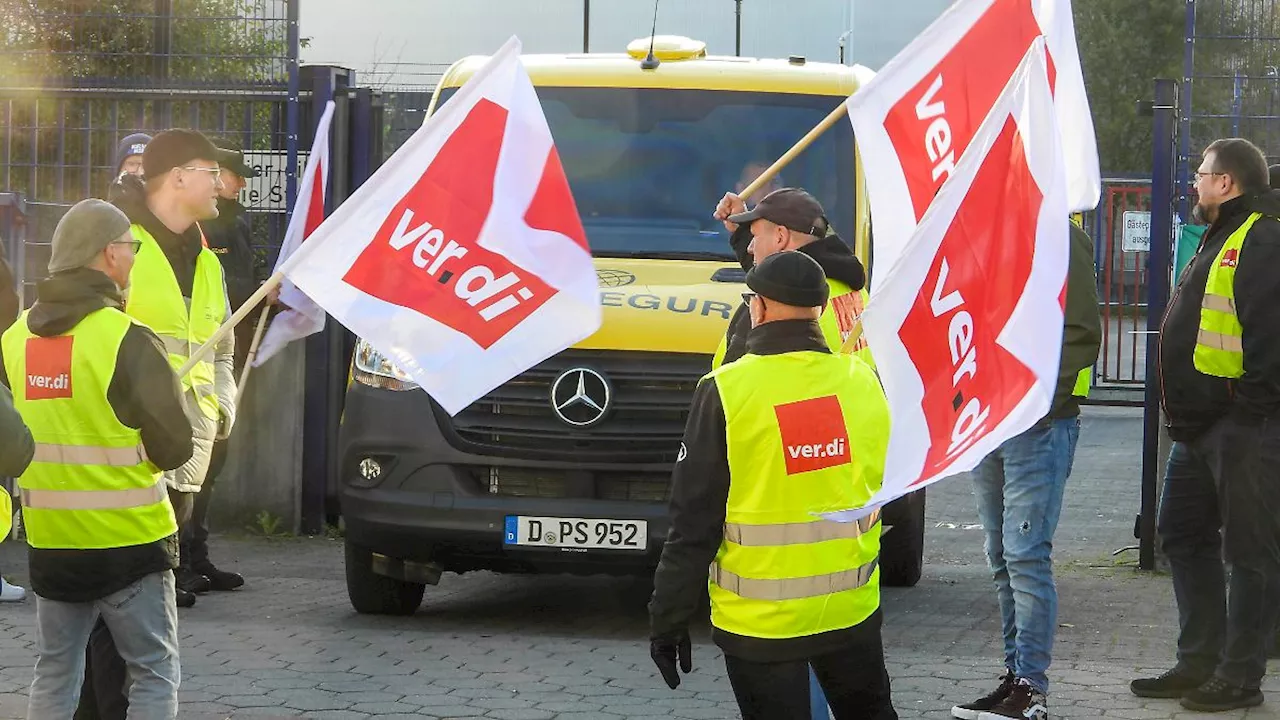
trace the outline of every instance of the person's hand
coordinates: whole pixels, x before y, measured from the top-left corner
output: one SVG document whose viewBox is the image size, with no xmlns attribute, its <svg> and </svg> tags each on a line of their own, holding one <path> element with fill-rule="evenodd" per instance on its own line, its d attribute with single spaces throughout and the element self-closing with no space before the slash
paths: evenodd
<svg viewBox="0 0 1280 720">
<path fill-rule="evenodd" d="M 725 194 L 718 204 L 715 211 L 714 216 L 716 219 L 721 220 L 726 228 L 730 233 L 734 233 L 738 228 L 738 224 L 730 222 L 727 218 L 731 215 L 746 212 L 747 208 L 745 202 L 741 197 L 734 193 L 730 192 Z"/>
<path fill-rule="evenodd" d="M 687 628 L 667 636 L 651 638 L 650 649 L 650 655 L 665 681 L 671 689 L 676 689 L 680 683 L 680 678 L 676 667 L 678 658 L 681 671 L 686 674 L 690 673 L 692 669 L 691 650 L 691 641 Z"/>
<path fill-rule="evenodd" d="M 266 303 L 269 305 L 275 305 L 279 303 L 280 289 L 280 285 L 276 284 L 268 293 L 266 297 Z"/>
</svg>

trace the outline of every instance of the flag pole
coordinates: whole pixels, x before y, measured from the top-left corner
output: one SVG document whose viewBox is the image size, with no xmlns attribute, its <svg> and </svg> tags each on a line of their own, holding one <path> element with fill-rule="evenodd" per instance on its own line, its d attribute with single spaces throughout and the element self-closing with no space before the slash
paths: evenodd
<svg viewBox="0 0 1280 720">
<path fill-rule="evenodd" d="M 217 344 L 251 313 L 254 308 L 275 288 L 283 282 L 285 276 L 281 271 L 276 271 L 248 298 L 244 304 L 231 315 L 218 329 L 205 344 L 198 348 L 178 370 L 177 374 L 179 378 L 183 377 L 191 371 L 195 365 L 203 361 L 214 349 Z"/>
<path fill-rule="evenodd" d="M 822 134 L 832 126 L 847 113 L 847 104 L 843 99 L 840 104 L 758 177 L 747 186 L 739 195 L 744 201 L 758 191 L 771 180 L 788 164 Z"/>
<path fill-rule="evenodd" d="M 245 386 L 263 335 L 270 309 L 270 305 L 264 305 L 258 320 L 255 330 L 237 388 L 237 406 L 243 396 Z"/>
<path fill-rule="evenodd" d="M 848 338 L 845 340 L 840 349 L 840 354 L 851 354 L 861 338 L 863 333 L 863 326 L 861 318 L 859 317 L 852 328 Z"/>
</svg>

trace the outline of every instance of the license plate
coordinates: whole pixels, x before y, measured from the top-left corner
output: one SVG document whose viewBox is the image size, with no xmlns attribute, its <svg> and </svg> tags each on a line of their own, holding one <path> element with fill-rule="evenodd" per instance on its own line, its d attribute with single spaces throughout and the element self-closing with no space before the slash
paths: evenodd
<svg viewBox="0 0 1280 720">
<path fill-rule="evenodd" d="M 642 520 L 624 520 L 506 516 L 504 544 L 508 546 L 522 546 L 573 549 L 630 550 L 635 551 L 647 549 L 647 522 Z"/>
</svg>

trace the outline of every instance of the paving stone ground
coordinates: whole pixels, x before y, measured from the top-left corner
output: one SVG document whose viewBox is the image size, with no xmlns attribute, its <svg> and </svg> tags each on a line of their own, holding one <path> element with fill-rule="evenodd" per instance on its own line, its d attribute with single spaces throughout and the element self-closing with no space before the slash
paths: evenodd
<svg viewBox="0 0 1280 720">
<path fill-rule="evenodd" d="M 195 608 L 181 611 L 183 670 L 181 718 L 185 720 L 475 718 L 494 720 L 557 720 L 738 717 L 721 661 L 705 624 L 697 630 L 693 672 L 676 692 L 663 685 L 647 655 L 645 604 L 650 587 L 639 579 L 447 575 L 413 618 L 356 616 L 346 601 L 340 542 L 321 538 L 276 540 L 216 537 L 214 558 L 250 578 L 241 592 L 202 596 Z M 1118 718 L 1129 720 L 1198 718 L 1171 701 L 1142 700 L 1128 694 L 1127 682 L 1139 673 L 1164 669 L 1172 660 L 1176 615 L 1168 577 L 1136 571 L 1136 551 L 1112 552 L 1134 544 L 1132 529 L 1139 502 L 1141 420 L 1132 410 L 1088 410 L 1056 545 L 1061 605 L 1050 702 L 1055 719 Z M 954 479 L 929 490 L 926 575 L 917 588 L 885 590 L 886 643 L 896 705 L 902 718 L 945 718 L 953 703 L 986 694 L 1001 671 L 997 606 L 981 554 L 982 536 L 968 482 Z M 0 720 L 23 718 L 33 659 L 34 604 L 0 607 Z M 0 551 L 5 576 L 21 584 L 27 579 L 23 550 L 8 542 Z M 1216 718 L 1280 718 L 1280 680 L 1268 678 L 1269 706 Z"/>
</svg>

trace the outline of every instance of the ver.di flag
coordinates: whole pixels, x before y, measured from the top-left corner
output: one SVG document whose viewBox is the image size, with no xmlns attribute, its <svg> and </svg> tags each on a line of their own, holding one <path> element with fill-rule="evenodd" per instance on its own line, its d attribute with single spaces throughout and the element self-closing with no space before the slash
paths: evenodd
<svg viewBox="0 0 1280 720">
<path fill-rule="evenodd" d="M 331 122 L 335 106 L 334 101 L 328 101 L 317 126 L 312 149 L 302 177 L 301 192 L 297 197 L 274 270 L 279 271 L 300 246 L 323 222 L 325 215 L 325 200 L 329 169 L 329 146 Z M 253 362 L 254 367 L 260 366 L 289 343 L 323 330 L 325 325 L 325 311 L 286 278 L 281 283 L 279 297 L 285 308 L 273 318 L 261 341 Z"/>
<path fill-rule="evenodd" d="M 875 230 L 873 255 L 875 280 L 886 278 L 937 192 L 952 173 L 1034 39 L 1044 36 L 1048 52 L 1048 71 L 1063 139 L 1068 211 L 1084 211 L 1098 206 L 1101 185 L 1095 134 L 1079 60 L 1070 0 L 959 0 L 848 100 L 847 107 L 863 161 Z"/>
<path fill-rule="evenodd" d="M 875 356 L 890 407 L 891 432 L 882 490 L 862 509 L 824 516 L 848 522 L 898 497 L 975 466 L 1004 441 L 1028 429 L 1047 414 L 1057 382 L 1069 248 L 1065 166 L 1041 40 L 1037 38 L 970 144 L 970 148 L 929 208 L 900 259 L 872 297 L 863 316 L 865 332 Z"/>
<path fill-rule="evenodd" d="M 403 370 L 452 415 L 514 376 L 597 331 L 601 321 L 597 279 L 581 221 L 533 85 L 519 59 L 521 43 L 514 36 L 365 183 L 325 221 L 281 270 L 307 295 L 317 300 L 332 316 Z"/>
</svg>

